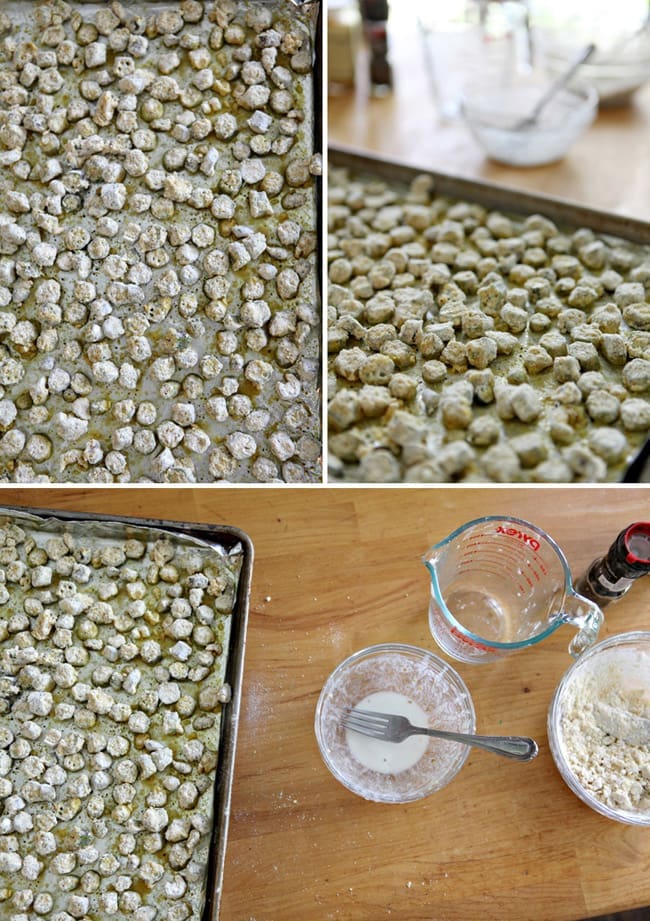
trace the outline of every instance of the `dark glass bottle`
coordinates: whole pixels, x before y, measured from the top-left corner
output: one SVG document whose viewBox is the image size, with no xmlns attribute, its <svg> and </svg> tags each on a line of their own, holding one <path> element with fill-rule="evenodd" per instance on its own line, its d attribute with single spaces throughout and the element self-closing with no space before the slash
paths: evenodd
<svg viewBox="0 0 650 921">
<path fill-rule="evenodd" d="M 650 522 L 635 522 L 620 532 L 605 556 L 593 561 L 576 585 L 576 591 L 603 606 L 622 597 L 630 588 L 635 580 L 650 573 Z"/>
<path fill-rule="evenodd" d="M 389 50 L 388 45 L 387 23 L 389 12 L 388 0 L 359 0 L 361 13 L 364 23 L 364 29 L 370 50 L 370 80 L 374 91 L 392 88 L 393 80 L 392 70 L 388 55 Z"/>
</svg>

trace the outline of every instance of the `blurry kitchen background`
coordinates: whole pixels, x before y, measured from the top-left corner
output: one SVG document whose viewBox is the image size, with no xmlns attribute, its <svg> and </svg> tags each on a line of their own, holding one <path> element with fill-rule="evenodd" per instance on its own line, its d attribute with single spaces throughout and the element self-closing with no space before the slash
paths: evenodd
<svg viewBox="0 0 650 921">
<path fill-rule="evenodd" d="M 467 177 L 478 178 L 565 198 L 650 221 L 650 2 L 644 0 L 419 0 L 328 0 L 329 143 L 373 152 L 393 160 Z M 535 115 L 535 106 L 556 79 L 592 46 L 591 53 L 567 85 Z"/>
</svg>

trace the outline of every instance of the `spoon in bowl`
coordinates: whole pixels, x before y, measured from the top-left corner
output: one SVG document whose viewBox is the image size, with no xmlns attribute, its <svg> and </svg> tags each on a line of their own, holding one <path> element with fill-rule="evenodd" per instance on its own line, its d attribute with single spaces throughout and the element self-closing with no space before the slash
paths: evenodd
<svg viewBox="0 0 650 921">
<path fill-rule="evenodd" d="M 539 100 L 530 114 L 521 119 L 513 125 L 511 130 L 526 130 L 535 126 L 543 110 L 559 91 L 565 87 L 577 71 L 592 55 L 596 49 L 596 44 L 589 44 L 578 53 L 564 73 L 554 80 Z"/>
</svg>

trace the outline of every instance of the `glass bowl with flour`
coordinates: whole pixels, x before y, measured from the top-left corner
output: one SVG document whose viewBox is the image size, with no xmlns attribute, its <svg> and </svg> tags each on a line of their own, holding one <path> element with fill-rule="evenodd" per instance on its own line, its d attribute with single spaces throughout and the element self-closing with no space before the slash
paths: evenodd
<svg viewBox="0 0 650 921">
<path fill-rule="evenodd" d="M 629 632 L 606 639 L 581 656 L 566 673 L 555 692 L 548 714 L 548 733 L 551 750 L 560 773 L 571 790 L 594 810 L 612 819 L 629 824 L 650 826 L 650 632 Z"/>
<path fill-rule="evenodd" d="M 368 800 L 387 803 L 404 803 L 419 799 L 439 790 L 451 781 L 465 763 L 470 747 L 458 743 L 415 735 L 400 743 L 390 743 L 370 738 L 343 728 L 341 723 L 345 708 L 354 707 L 405 716 L 415 725 L 468 733 L 475 732 L 475 712 L 468 689 L 456 671 L 441 659 L 426 650 L 403 644 L 380 644 L 360 650 L 342 662 L 329 677 L 320 695 L 315 714 L 315 731 L 322 757 L 332 774 L 351 791 Z"/>
</svg>

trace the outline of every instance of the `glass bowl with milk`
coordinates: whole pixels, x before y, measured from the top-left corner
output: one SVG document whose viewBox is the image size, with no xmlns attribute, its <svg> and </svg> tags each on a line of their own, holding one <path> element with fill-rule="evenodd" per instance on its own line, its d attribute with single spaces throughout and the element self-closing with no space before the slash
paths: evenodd
<svg viewBox="0 0 650 921">
<path fill-rule="evenodd" d="M 503 86 L 485 81 L 481 84 L 467 85 L 461 103 L 461 111 L 468 128 L 487 156 L 496 161 L 507 165 L 528 167 L 544 165 L 561 159 L 572 145 L 592 123 L 597 113 L 598 95 L 591 87 L 565 88 L 557 92 L 534 120 L 528 120 L 548 86 L 523 83 Z"/>
<path fill-rule="evenodd" d="M 342 721 L 346 708 L 358 708 L 405 716 L 415 725 L 467 733 L 475 732 L 475 711 L 468 689 L 456 671 L 444 661 L 426 650 L 403 644 L 380 644 L 360 650 L 343 661 L 329 677 L 320 695 L 315 714 L 315 732 L 323 760 L 333 775 L 352 792 L 368 800 L 386 803 L 406 803 L 430 795 L 447 785 L 463 766 L 469 754 L 469 747 L 460 743 L 413 735 L 399 744 L 371 738 L 343 728 Z"/>
</svg>

